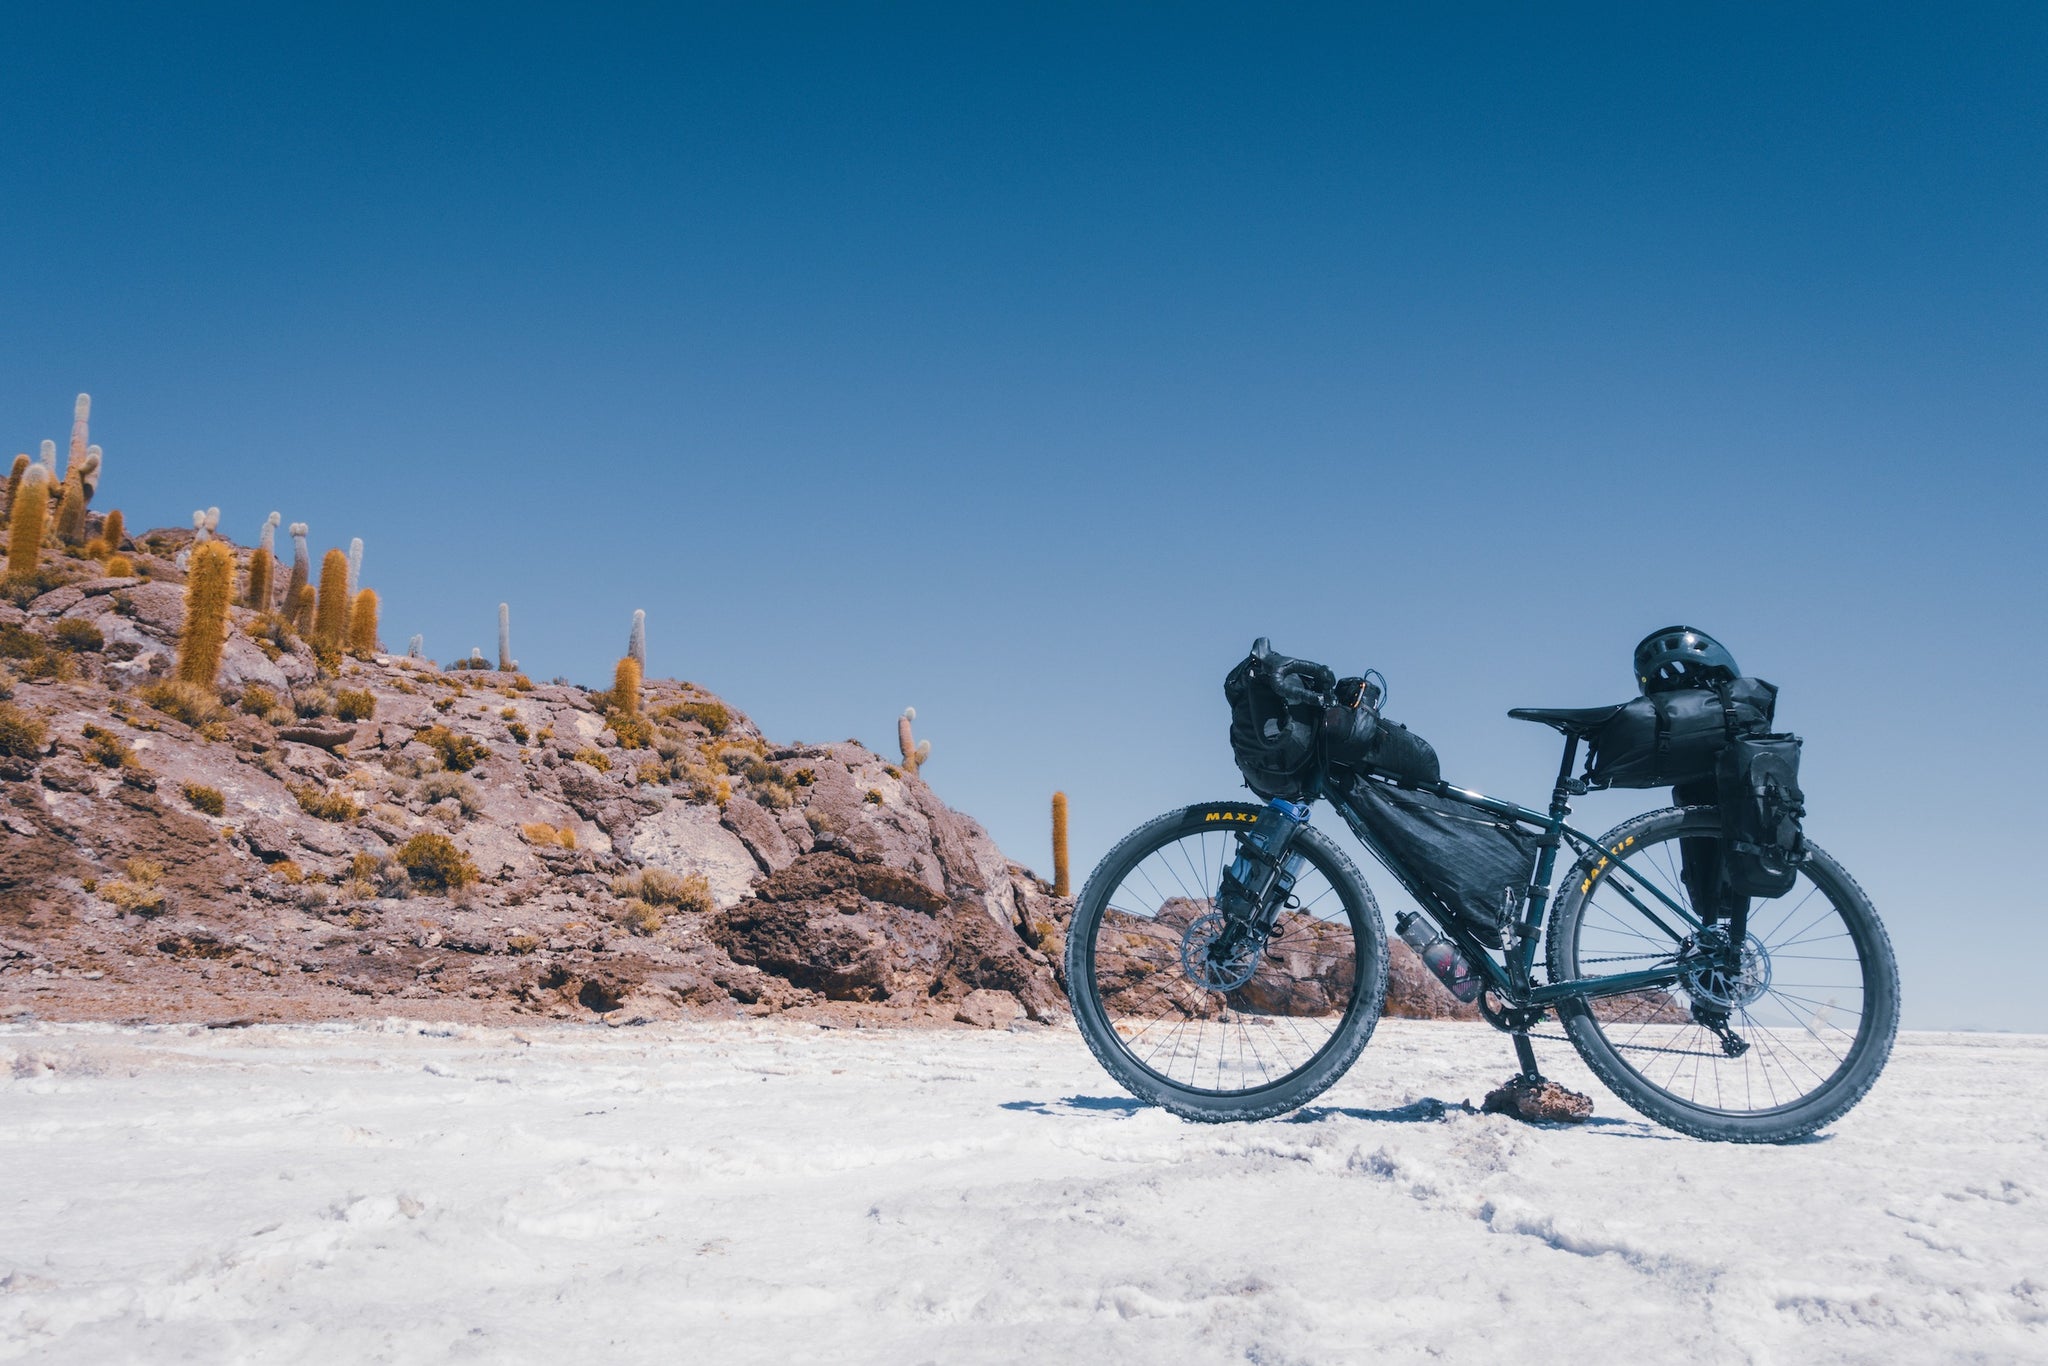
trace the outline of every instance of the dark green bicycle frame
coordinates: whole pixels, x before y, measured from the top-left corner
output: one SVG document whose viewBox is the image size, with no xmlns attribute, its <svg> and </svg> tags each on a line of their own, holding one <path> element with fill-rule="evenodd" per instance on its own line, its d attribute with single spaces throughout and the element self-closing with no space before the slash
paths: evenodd
<svg viewBox="0 0 2048 1366">
<path fill-rule="evenodd" d="M 1484 976 L 1489 987 L 1510 1007 L 1537 1007 L 1563 1000 L 1619 995 L 1678 982 L 1686 966 L 1678 961 L 1687 939 L 1703 928 L 1701 920 L 1651 882 L 1638 876 L 1611 885 L 1673 943 L 1673 963 L 1664 967 L 1534 986 L 1532 972 L 1548 906 L 1559 848 L 1568 841 L 1577 852 L 1607 860 L 1600 874 L 1605 879 L 1628 867 L 1628 855 L 1567 824 L 1570 797 L 1587 790 L 1570 776 L 1578 751 L 1579 738 L 1569 735 L 1547 813 L 1440 782 L 1419 785 L 1418 790 L 1535 828 L 1541 835 L 1521 921 L 1506 928 L 1507 946 L 1493 951 L 1472 934 L 1444 902 L 1375 839 L 1341 795 L 1326 794 L 1352 830 Z M 1645 892 L 1661 907 L 1650 906 L 1638 893 Z"/>
</svg>

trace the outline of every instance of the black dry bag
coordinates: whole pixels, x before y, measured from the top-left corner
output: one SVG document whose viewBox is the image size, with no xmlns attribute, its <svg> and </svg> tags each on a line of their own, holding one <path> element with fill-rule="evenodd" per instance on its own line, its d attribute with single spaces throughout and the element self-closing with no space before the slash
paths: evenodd
<svg viewBox="0 0 2048 1366">
<path fill-rule="evenodd" d="M 1642 788 L 1671 786 L 1715 777 L 1719 753 L 1732 738 L 1768 731 L 1775 708 L 1776 688 L 1765 681 L 1745 678 L 1711 688 L 1682 689 L 1642 696 L 1627 703 L 1590 733 L 1586 780 L 1595 787 Z"/>
<path fill-rule="evenodd" d="M 1223 686 L 1231 714 L 1229 735 L 1234 757 L 1247 785 L 1263 799 L 1312 800 L 1321 784 L 1320 730 L 1324 707 L 1320 696 L 1334 686 L 1335 674 L 1325 666 L 1269 653 L 1262 638 L 1254 652 L 1230 671 Z"/>
<path fill-rule="evenodd" d="M 1737 896 L 1773 898 L 1791 891 L 1804 853 L 1802 822 L 1805 810 L 1798 777 L 1801 741 L 1793 735 L 1765 735 L 1733 739 L 1721 753 L 1718 768 L 1718 798 L 1723 824 L 1722 875 L 1727 890 Z"/>
</svg>

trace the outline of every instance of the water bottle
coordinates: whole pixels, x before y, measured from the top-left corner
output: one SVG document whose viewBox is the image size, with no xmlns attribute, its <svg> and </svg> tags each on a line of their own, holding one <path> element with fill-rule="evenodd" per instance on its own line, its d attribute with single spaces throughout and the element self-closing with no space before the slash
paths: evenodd
<svg viewBox="0 0 2048 1366">
<path fill-rule="evenodd" d="M 1416 912 L 1403 912 L 1396 918 L 1397 935 L 1411 947 L 1422 961 L 1460 1002 L 1469 1002 L 1475 1000 L 1484 986 L 1484 980 L 1458 948 L 1430 926 Z"/>
<path fill-rule="evenodd" d="M 1254 829 L 1238 831 L 1240 850 L 1225 876 L 1222 891 L 1223 901 L 1249 907 L 1260 904 L 1278 881 L 1283 895 L 1292 885 L 1294 875 L 1301 861 L 1299 855 L 1291 855 L 1280 865 L 1256 858 L 1253 851 L 1266 852 L 1284 845 L 1299 825 L 1306 822 L 1310 809 L 1306 804 L 1273 799 L 1263 814 L 1262 821 Z"/>
</svg>

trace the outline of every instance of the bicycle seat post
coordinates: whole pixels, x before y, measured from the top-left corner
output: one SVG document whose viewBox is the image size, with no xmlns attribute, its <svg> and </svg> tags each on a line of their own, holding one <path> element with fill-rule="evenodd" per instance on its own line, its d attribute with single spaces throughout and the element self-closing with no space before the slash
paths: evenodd
<svg viewBox="0 0 2048 1366">
<path fill-rule="evenodd" d="M 1572 771 L 1575 766 L 1581 737 L 1574 731 L 1567 731 L 1565 735 L 1565 745 L 1551 802 L 1550 813 L 1553 819 L 1560 820 L 1569 812 L 1569 797 L 1576 795 L 1583 795 L 1587 789 L 1584 783 L 1572 777 Z"/>
</svg>

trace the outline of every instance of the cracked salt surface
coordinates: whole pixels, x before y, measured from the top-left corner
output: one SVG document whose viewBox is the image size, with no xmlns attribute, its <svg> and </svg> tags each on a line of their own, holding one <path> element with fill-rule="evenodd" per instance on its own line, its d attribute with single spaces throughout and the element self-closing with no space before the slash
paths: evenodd
<svg viewBox="0 0 2048 1366">
<path fill-rule="evenodd" d="M 1000 1034 L 822 1030 L 785 1023 L 505 1030 L 396 1022 L 236 1030 L 0 1025 L 0 1361 L 413 1361 L 1000 1362 L 1108 1356 L 1118 1362 L 1556 1361 L 1869 1362 L 2048 1358 L 2048 1037 L 1904 1034 L 1883 1083 L 1821 1140 L 1776 1149 L 1699 1144 L 1648 1125 L 1600 1090 L 1560 1045 L 1542 1054 L 1553 1076 L 1596 1097 L 1591 1126 L 1542 1130 L 1459 1108 L 1512 1069 L 1503 1039 L 1476 1026 L 1387 1021 L 1348 1078 L 1292 1119 L 1249 1126 L 1192 1126 L 1119 1094 L 1071 1031 Z"/>
</svg>

